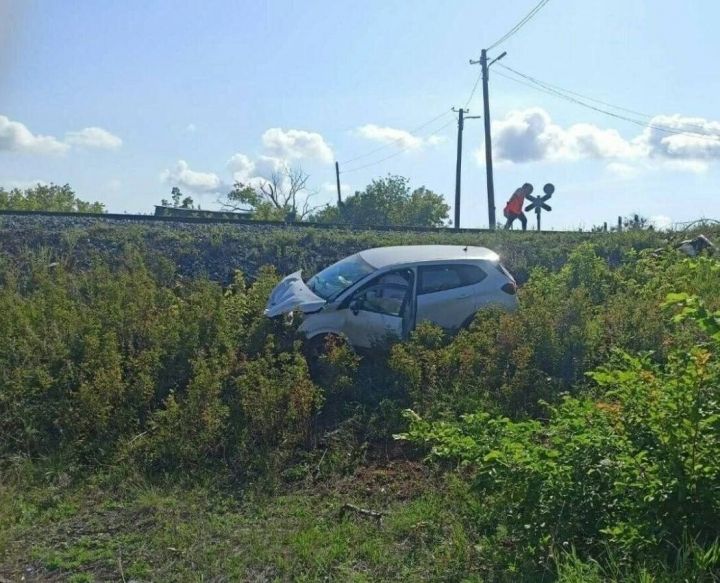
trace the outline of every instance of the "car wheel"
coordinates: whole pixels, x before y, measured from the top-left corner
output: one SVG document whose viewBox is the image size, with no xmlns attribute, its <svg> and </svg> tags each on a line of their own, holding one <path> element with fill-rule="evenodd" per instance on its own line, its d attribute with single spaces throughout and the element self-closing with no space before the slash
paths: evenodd
<svg viewBox="0 0 720 583">
<path fill-rule="evenodd" d="M 347 342 L 342 336 L 334 334 L 322 334 L 306 341 L 304 348 L 304 352 L 311 377 L 315 380 L 322 375 L 323 363 L 321 359 L 328 351 L 328 347 L 332 344 L 343 343 Z"/>
<path fill-rule="evenodd" d="M 328 339 L 328 335 L 322 334 L 306 340 L 304 347 L 304 351 L 306 358 L 310 361 L 316 361 L 324 354 Z"/>
<path fill-rule="evenodd" d="M 341 335 L 332 333 L 328 333 L 319 335 L 307 340 L 305 344 L 305 355 L 310 358 L 317 360 L 322 356 L 327 353 L 329 344 L 343 344 L 348 342 L 345 337 Z"/>
</svg>

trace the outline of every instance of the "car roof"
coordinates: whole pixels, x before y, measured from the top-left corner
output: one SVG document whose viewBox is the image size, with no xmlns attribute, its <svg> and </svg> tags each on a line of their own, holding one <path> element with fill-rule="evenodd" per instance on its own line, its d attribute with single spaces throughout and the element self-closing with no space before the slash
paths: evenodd
<svg viewBox="0 0 720 583">
<path fill-rule="evenodd" d="M 486 247 L 454 245 L 411 245 L 409 246 L 392 246 L 375 248 L 362 251 L 357 254 L 375 269 L 381 269 L 389 266 L 415 263 L 454 260 L 466 260 L 499 261 L 499 255 Z"/>
</svg>

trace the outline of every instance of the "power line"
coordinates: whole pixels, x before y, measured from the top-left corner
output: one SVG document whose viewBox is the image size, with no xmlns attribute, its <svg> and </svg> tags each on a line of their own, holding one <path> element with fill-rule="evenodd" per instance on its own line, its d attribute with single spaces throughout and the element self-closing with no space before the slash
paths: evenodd
<svg viewBox="0 0 720 583">
<path fill-rule="evenodd" d="M 528 75 L 522 73 L 506 65 L 501 63 L 500 66 L 514 73 L 515 74 L 528 79 L 537 84 L 553 89 L 596 103 L 603 105 L 622 111 L 643 117 L 651 118 L 655 116 L 650 115 L 630 109 L 614 105 L 604 101 L 594 98 L 557 86 L 545 81 L 541 81 Z"/>
<path fill-rule="evenodd" d="M 683 131 L 643 121 L 623 115 L 589 104 L 563 92 L 563 90 L 557 90 L 543 84 L 526 75 L 505 67 L 513 72 L 530 81 L 529 83 L 500 72 L 495 72 L 500 76 L 529 87 L 541 92 L 552 95 L 600 113 L 640 126 L 675 135 L 680 135 L 714 141 L 720 140 L 720 135 L 705 134 L 701 133 Z"/>
<path fill-rule="evenodd" d="M 393 158 L 412 148 L 412 146 L 407 146 L 394 153 L 380 159 L 363 165 L 358 167 L 347 170 L 342 171 L 341 174 L 346 174 L 358 171 L 381 163 L 385 161 Z M 429 138 L 435 135 L 456 121 L 453 119 L 443 125 L 428 135 L 426 138 Z"/>
<path fill-rule="evenodd" d="M 541 0 L 530 12 L 505 34 L 488 47 L 487 50 L 489 51 L 506 41 L 515 34 L 541 10 L 550 0 Z"/>
<path fill-rule="evenodd" d="M 482 70 L 479 72 L 477 76 L 471 92 L 465 104 L 464 108 L 467 109 L 472 100 L 477 89 L 479 83 L 482 77 Z"/>
<path fill-rule="evenodd" d="M 585 100 L 603 105 L 621 111 L 652 120 L 656 116 L 619 106 L 563 88 L 545 81 L 540 80 L 527 74 L 523 73 L 504 64 L 498 63 L 501 67 L 525 79 L 550 91 L 564 93 Z M 708 132 L 706 127 L 696 124 L 684 122 L 685 127 L 696 128 L 700 130 L 699 135 L 714 136 L 714 134 Z"/>
<path fill-rule="evenodd" d="M 404 139 L 403 135 L 392 139 L 392 143 L 387 143 L 373 149 L 361 155 L 342 161 L 341 164 L 348 164 L 361 159 L 371 156 L 376 153 L 385 149 L 396 145 L 395 142 Z M 452 111 L 448 109 L 444 111 L 440 114 L 425 122 L 420 125 L 409 130 L 409 133 L 414 133 L 423 129 L 444 116 L 449 114 Z"/>
</svg>

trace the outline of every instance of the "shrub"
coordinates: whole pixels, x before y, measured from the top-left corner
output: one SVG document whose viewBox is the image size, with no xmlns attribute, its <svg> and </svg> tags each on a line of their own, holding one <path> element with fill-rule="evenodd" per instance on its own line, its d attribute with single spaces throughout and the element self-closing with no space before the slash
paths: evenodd
<svg viewBox="0 0 720 583">
<path fill-rule="evenodd" d="M 700 554 L 720 537 L 720 466 L 716 454 L 720 439 L 720 332 L 720 312 L 710 312 L 699 300 L 686 296 L 670 296 L 672 301 L 683 301 L 684 308 L 676 320 L 696 322 L 706 334 L 703 342 L 689 349 L 684 343 L 674 345 L 664 363 L 653 362 L 649 355 L 632 356 L 619 350 L 608 363 L 589 374 L 602 392 L 600 398 L 566 396 L 560 404 L 548 407 L 549 420 L 545 423 L 536 420 L 514 421 L 484 412 L 467 415 L 457 422 L 428 422 L 413 413 L 409 432 L 400 437 L 414 442 L 431 444 L 434 457 L 454 461 L 472 470 L 475 492 L 489 502 L 478 519 L 489 534 L 506 528 L 507 539 L 526 556 L 529 563 L 549 565 L 556 550 L 574 548 L 583 556 L 601 557 L 609 550 L 622 561 L 655 558 L 668 562 L 677 549 L 692 543 Z M 720 561 L 707 566 L 711 571 L 720 568 Z"/>
<path fill-rule="evenodd" d="M 158 283 L 139 256 L 128 249 L 114 266 L 100 261 L 82 274 L 69 274 L 61 264 L 50 267 L 43 256 L 30 256 L 24 272 L 6 265 L 1 276 L 5 284 L 0 291 L 0 333 L 5 341 L 0 347 L 0 453 L 7 455 L 21 452 L 31 457 L 60 453 L 90 464 L 110 460 L 116 455 L 128 456 L 150 471 L 191 471 L 221 463 L 239 474 L 268 466 L 267 460 L 276 449 L 280 458 L 307 441 L 309 429 L 322 400 L 307 371 L 306 362 L 294 343 L 294 331 L 262 317 L 262 307 L 277 278 L 272 269 L 262 270 L 253 284 L 247 287 L 240 274 L 226 291 L 211 281 L 173 278 L 170 286 Z"/>
</svg>

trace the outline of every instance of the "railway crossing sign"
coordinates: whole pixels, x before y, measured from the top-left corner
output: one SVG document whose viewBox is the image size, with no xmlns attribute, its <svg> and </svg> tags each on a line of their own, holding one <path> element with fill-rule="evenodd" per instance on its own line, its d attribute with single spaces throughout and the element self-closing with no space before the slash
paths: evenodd
<svg viewBox="0 0 720 583">
<path fill-rule="evenodd" d="M 548 183 L 543 187 L 544 195 L 540 196 L 526 195 L 526 199 L 530 201 L 530 204 L 526 206 L 524 210 L 527 212 L 533 210 L 535 211 L 537 219 L 537 230 L 541 231 L 541 212 L 544 208 L 548 212 L 552 210 L 551 206 L 545 203 L 552 197 L 555 189 L 554 184 Z"/>
</svg>

